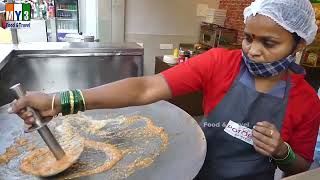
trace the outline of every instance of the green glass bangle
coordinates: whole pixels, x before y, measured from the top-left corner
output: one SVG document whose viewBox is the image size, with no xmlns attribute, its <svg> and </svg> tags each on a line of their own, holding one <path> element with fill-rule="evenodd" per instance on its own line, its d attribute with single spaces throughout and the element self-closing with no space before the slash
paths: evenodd
<svg viewBox="0 0 320 180">
<path fill-rule="evenodd" d="M 80 111 L 81 111 L 81 106 L 80 97 L 77 91 L 75 90 L 73 90 L 74 95 L 75 99 L 75 108 L 77 112 Z"/>
<path fill-rule="evenodd" d="M 71 106 L 70 102 L 71 104 L 70 99 L 70 95 L 69 91 L 66 91 L 66 100 L 67 104 L 66 102 L 67 106 L 67 109 L 66 107 L 67 111 L 67 114 L 70 114 L 71 112 Z"/>
<path fill-rule="evenodd" d="M 288 154 L 286 158 L 282 159 L 274 159 L 276 163 L 276 164 L 281 165 L 288 165 L 292 163 L 292 162 L 296 160 L 296 156 L 290 145 L 287 142 L 286 144 L 288 148 Z"/>
<path fill-rule="evenodd" d="M 66 102 L 67 106 L 66 104 L 66 110 L 68 116 L 71 112 L 70 95 L 69 91 L 66 91 L 65 94 Z"/>
<path fill-rule="evenodd" d="M 74 99 L 74 114 L 77 114 L 79 109 L 79 107 L 78 109 L 79 104 L 77 96 L 77 94 L 73 89 L 72 93 L 73 91 Z"/>
<path fill-rule="evenodd" d="M 74 111 L 75 113 L 74 108 L 74 104 L 75 106 L 74 99 L 74 95 L 72 91 L 68 91 L 70 99 L 70 114 L 75 114 Z"/>
<path fill-rule="evenodd" d="M 77 114 L 80 108 L 79 109 L 80 101 L 78 94 L 76 90 L 71 91 L 73 92 L 74 98 L 74 114 Z"/>
<path fill-rule="evenodd" d="M 60 94 L 61 98 L 59 99 L 61 99 L 62 115 L 64 116 L 70 114 L 70 102 L 69 93 L 70 92 L 67 91 L 63 92 Z"/>
<path fill-rule="evenodd" d="M 85 110 L 85 105 L 83 97 L 81 94 L 80 90 L 78 89 L 74 90 L 76 91 L 79 98 L 80 107 L 80 111 L 84 112 L 86 109 Z"/>
<path fill-rule="evenodd" d="M 67 112 L 66 108 L 67 104 L 66 103 L 65 92 L 62 92 L 61 94 L 62 100 L 61 101 L 62 111 L 62 115 L 67 115 L 67 113 L 66 110 Z"/>
<path fill-rule="evenodd" d="M 65 113 L 65 103 L 64 92 L 61 92 L 60 95 L 60 99 L 61 109 L 62 115 L 65 115 L 66 111 Z"/>
</svg>

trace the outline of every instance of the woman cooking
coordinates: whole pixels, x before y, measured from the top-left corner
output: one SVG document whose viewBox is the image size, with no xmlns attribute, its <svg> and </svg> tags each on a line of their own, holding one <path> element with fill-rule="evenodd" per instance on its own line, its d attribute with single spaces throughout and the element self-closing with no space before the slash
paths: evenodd
<svg viewBox="0 0 320 180">
<path fill-rule="evenodd" d="M 276 167 L 280 168 L 287 176 L 308 170 L 313 156 L 320 119 L 320 102 L 315 92 L 304 79 L 304 70 L 298 65 L 294 63 L 296 52 L 302 51 L 304 47 L 314 40 L 317 30 L 314 12 L 309 0 L 257 0 L 244 10 L 245 26 L 245 37 L 242 43 L 242 50 L 212 49 L 164 72 L 153 76 L 130 78 L 90 89 L 67 91 L 52 96 L 41 93 L 32 93 L 14 102 L 8 112 L 17 113 L 28 124 L 33 123 L 33 115 L 25 110 L 27 106 L 37 109 L 43 117 L 51 118 L 61 112 L 65 115 L 91 109 L 116 108 L 149 104 L 160 100 L 164 100 L 196 91 L 202 91 L 204 96 L 203 107 L 205 114 L 205 118 L 201 124 L 207 139 L 207 156 L 201 171 L 196 178 L 201 179 L 273 179 Z M 219 123 L 224 125 L 217 127 L 209 126 L 210 123 Z"/>
</svg>

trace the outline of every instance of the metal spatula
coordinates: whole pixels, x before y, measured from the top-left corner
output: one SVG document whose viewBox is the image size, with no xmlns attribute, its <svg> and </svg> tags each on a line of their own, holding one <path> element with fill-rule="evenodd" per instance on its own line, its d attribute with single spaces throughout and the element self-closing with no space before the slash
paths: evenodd
<svg viewBox="0 0 320 180">
<path fill-rule="evenodd" d="M 29 129 L 25 130 L 26 133 L 32 132 L 36 130 L 38 131 L 38 132 L 57 160 L 59 160 L 63 158 L 65 154 L 64 150 L 61 147 L 54 136 L 51 132 L 47 125 L 46 125 L 48 122 L 43 121 L 39 113 L 37 112 L 33 109 L 29 107 L 27 107 L 27 111 L 32 112 L 35 119 L 35 121 Z M 26 95 L 26 93 L 21 84 L 20 83 L 15 85 L 10 88 L 15 94 L 17 99 Z"/>
</svg>

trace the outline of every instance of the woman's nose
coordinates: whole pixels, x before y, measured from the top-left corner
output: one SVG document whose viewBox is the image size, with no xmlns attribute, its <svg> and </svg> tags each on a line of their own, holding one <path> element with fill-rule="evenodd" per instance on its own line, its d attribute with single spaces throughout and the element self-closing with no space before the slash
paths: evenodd
<svg viewBox="0 0 320 180">
<path fill-rule="evenodd" d="M 248 55 L 250 59 L 252 59 L 259 60 L 259 59 L 262 55 L 260 44 L 254 41 L 253 41 L 250 46 L 248 51 Z"/>
</svg>

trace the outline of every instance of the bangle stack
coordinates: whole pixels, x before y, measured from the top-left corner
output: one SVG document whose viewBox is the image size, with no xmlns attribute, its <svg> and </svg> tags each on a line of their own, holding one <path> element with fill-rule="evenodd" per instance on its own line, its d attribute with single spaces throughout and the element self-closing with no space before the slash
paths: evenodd
<svg viewBox="0 0 320 180">
<path fill-rule="evenodd" d="M 288 143 L 284 142 L 286 145 L 288 149 L 288 152 L 285 158 L 281 159 L 279 159 L 273 158 L 277 165 L 286 165 L 290 164 L 294 161 L 296 160 L 296 156 L 290 145 Z"/>
<path fill-rule="evenodd" d="M 86 106 L 83 94 L 82 94 L 81 90 L 75 89 L 77 90 L 73 90 L 65 91 L 60 93 L 60 99 L 62 111 L 62 114 L 63 116 L 71 114 L 77 114 L 79 110 L 80 111 L 84 111 L 86 110 Z"/>
</svg>

